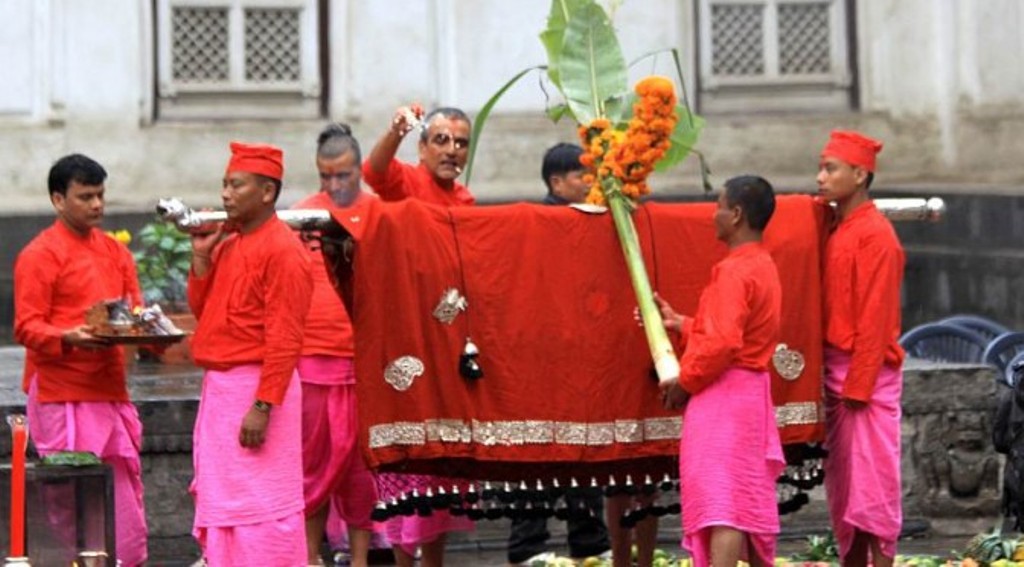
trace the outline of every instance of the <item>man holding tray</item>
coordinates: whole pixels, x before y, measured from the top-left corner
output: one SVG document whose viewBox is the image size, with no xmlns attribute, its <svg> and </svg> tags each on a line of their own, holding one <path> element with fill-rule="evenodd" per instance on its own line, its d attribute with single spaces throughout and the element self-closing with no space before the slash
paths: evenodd
<svg viewBox="0 0 1024 567">
<path fill-rule="evenodd" d="M 301 242 L 274 213 L 283 175 L 282 151 L 274 146 L 231 143 L 232 155 L 224 175 L 221 196 L 228 221 L 211 234 L 193 236 L 193 260 L 188 285 L 188 302 L 198 321 L 191 348 L 196 364 L 206 369 L 193 439 L 195 516 L 194 531 L 209 567 L 245 565 L 306 566 L 301 427 L 301 388 L 296 372 L 313 285 L 309 260 Z"/>
<path fill-rule="evenodd" d="M 126 298 L 135 306 L 142 302 L 134 261 L 127 248 L 98 228 L 103 220 L 106 172 L 100 164 L 84 155 L 72 154 L 59 159 L 50 169 L 48 182 L 50 199 L 58 216 L 55 222 L 33 239 L 19 255 L 14 270 L 15 340 L 27 348 L 23 387 L 28 395 L 27 411 L 31 437 L 41 456 L 62 451 L 90 451 L 112 468 L 114 477 L 117 557 L 125 566 L 139 566 L 147 560 L 147 536 L 139 453 L 143 427 L 126 388 L 123 349 L 96 335 L 97 329 L 85 323 L 85 313 L 97 304 L 112 299 Z M 58 509 L 49 516 L 60 522 Z"/>
</svg>

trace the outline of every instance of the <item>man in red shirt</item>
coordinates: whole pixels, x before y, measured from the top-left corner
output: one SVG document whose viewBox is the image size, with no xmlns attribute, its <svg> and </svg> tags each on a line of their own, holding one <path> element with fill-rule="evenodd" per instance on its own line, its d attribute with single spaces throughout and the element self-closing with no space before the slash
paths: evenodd
<svg viewBox="0 0 1024 567">
<path fill-rule="evenodd" d="M 377 142 L 363 166 L 363 175 L 366 182 L 385 201 L 395 201 L 410 197 L 426 202 L 443 206 L 474 205 L 475 199 L 466 187 L 457 181 L 467 161 L 470 140 L 471 122 L 463 110 L 447 107 L 439 108 L 426 115 L 419 123 L 409 107 L 401 107 L 396 111 L 389 127 Z M 417 126 L 420 130 L 418 146 L 419 164 L 415 166 L 396 160 L 395 155 L 405 136 Z"/>
<path fill-rule="evenodd" d="M 302 386 L 303 424 L 303 464 L 308 564 L 320 564 L 319 550 L 322 543 L 329 510 L 334 508 L 347 527 L 352 566 L 366 566 L 373 524 L 370 518 L 377 496 L 375 479 L 366 466 L 357 442 L 358 426 L 355 384 L 353 327 L 345 308 L 331 283 L 317 242 L 313 239 L 306 247 L 312 268 L 313 294 L 306 322 L 303 345 L 297 368 Z M 373 195 L 362 190 L 360 173 L 361 153 L 359 145 L 346 124 L 330 124 L 317 138 L 316 166 L 320 177 L 320 191 L 298 202 L 293 209 L 330 209 L 355 207 Z"/>
<path fill-rule="evenodd" d="M 870 554 L 876 567 L 892 565 L 901 526 L 900 429 L 903 349 L 897 344 L 900 331 L 900 293 L 905 257 L 892 225 L 877 209 L 868 195 L 881 143 L 853 131 L 834 131 L 822 152 L 817 181 L 821 198 L 836 205 L 836 225 L 826 244 L 824 274 L 826 445 L 830 455 L 825 464 L 825 485 L 832 523 L 844 564 L 866 565 Z"/>
<path fill-rule="evenodd" d="M 751 565 L 773 565 L 779 523 L 774 482 L 785 466 L 775 418 L 768 365 L 779 339 L 781 312 L 781 287 L 775 263 L 761 243 L 763 231 L 775 211 L 773 187 L 761 177 L 743 176 L 728 180 L 719 196 L 714 221 L 718 239 L 729 245 L 728 255 L 713 268 L 710 282 L 701 295 L 695 317 L 681 317 L 658 297 L 667 330 L 681 331 L 681 377 L 662 386 L 667 408 L 685 407 L 680 448 L 680 487 L 682 507 L 683 543 L 693 557 L 695 566 L 732 566 L 745 556 Z"/>
<path fill-rule="evenodd" d="M 57 213 L 57 220 L 28 244 L 18 257 L 14 269 L 15 339 L 27 348 L 23 387 L 28 395 L 27 411 L 32 440 L 41 456 L 62 451 L 92 451 L 114 470 L 117 558 L 127 566 L 141 565 L 147 560 L 146 531 L 140 456 L 142 426 L 135 406 L 130 402 L 126 386 L 123 349 L 94 334 L 95 329 L 85 323 L 85 311 L 102 301 L 126 298 L 133 306 L 142 304 L 134 260 L 127 248 L 98 229 L 103 219 L 106 171 L 101 165 L 84 155 L 74 154 L 59 159 L 49 171 L 49 197 Z"/>
<path fill-rule="evenodd" d="M 275 209 L 283 175 L 282 151 L 274 146 L 231 143 L 232 156 L 226 170 L 221 196 L 228 221 L 213 234 L 193 236 L 193 260 L 188 286 L 189 303 L 198 320 L 191 350 L 196 363 L 206 370 L 193 440 L 195 516 L 194 531 L 209 566 L 258 565 L 300 566 L 306 564 L 301 433 L 301 390 L 295 369 L 302 347 L 304 326 L 313 287 L 309 262 L 305 250 L 290 228 L 276 216 Z"/>
<path fill-rule="evenodd" d="M 446 207 L 474 205 L 475 199 L 466 187 L 456 181 L 465 166 L 470 142 L 471 123 L 467 115 L 459 109 L 446 107 L 436 109 L 419 121 L 413 109 L 401 106 L 396 112 L 389 127 L 375 145 L 362 167 L 364 181 L 385 201 L 397 201 L 410 198 Z M 443 565 L 446 532 L 472 529 L 472 523 L 465 518 L 452 516 L 444 509 L 427 516 L 397 517 L 389 519 L 385 526 L 389 540 L 395 553 L 396 563 L 402 567 L 412 566 L 417 548 L 422 551 L 421 564 L 425 567 Z M 418 489 L 421 494 L 442 485 L 450 487 L 451 481 L 423 475 L 384 474 L 380 476 L 381 497 L 387 500 L 398 492 Z M 415 166 L 396 160 L 395 155 L 404 137 L 414 128 L 420 128 L 419 149 L 419 165 Z"/>
</svg>

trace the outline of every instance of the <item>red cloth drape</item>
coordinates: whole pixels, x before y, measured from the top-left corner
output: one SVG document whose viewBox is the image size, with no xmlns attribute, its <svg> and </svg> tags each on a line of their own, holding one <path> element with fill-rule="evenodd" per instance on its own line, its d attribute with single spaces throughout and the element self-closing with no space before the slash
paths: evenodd
<svg viewBox="0 0 1024 567">
<path fill-rule="evenodd" d="M 357 240 L 354 269 L 335 272 L 353 292 L 351 312 L 356 331 L 356 359 L 361 441 L 372 467 L 482 477 L 490 479 L 670 471 L 678 451 L 679 415 L 662 409 L 644 332 L 632 319 L 636 302 L 610 214 L 590 215 L 572 209 L 526 204 L 447 209 L 409 200 L 397 203 L 370 202 L 358 212 L 336 211 L 334 217 Z M 773 395 L 784 444 L 821 439 L 820 413 L 821 311 L 820 272 L 823 212 L 808 196 L 781 197 L 764 243 L 778 264 L 783 287 L 783 341 L 806 356 L 806 370 L 792 383 L 773 376 Z M 633 215 L 653 287 L 680 311 L 692 315 L 711 268 L 727 251 L 714 237 L 711 203 L 703 204 L 646 204 Z M 424 371 L 402 392 L 383 378 L 390 363 L 406 355 L 422 361 Z M 447 288 L 457 288 L 468 300 L 468 309 L 446 325 L 431 315 Z M 484 378 L 473 382 L 459 375 L 459 358 L 468 335 L 479 346 Z"/>
</svg>

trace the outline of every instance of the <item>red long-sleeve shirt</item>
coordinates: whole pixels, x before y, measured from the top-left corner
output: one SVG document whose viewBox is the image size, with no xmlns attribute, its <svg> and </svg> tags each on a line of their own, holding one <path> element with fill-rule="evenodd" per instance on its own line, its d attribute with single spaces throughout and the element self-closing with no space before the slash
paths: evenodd
<svg viewBox="0 0 1024 567">
<path fill-rule="evenodd" d="M 824 310 L 825 344 L 851 354 L 851 365 L 844 384 L 843 397 L 868 402 L 882 364 L 900 367 L 905 353 L 898 343 L 901 322 L 900 293 L 905 262 L 904 252 L 891 224 L 877 209 L 872 201 L 860 205 L 839 224 L 826 243 L 824 275 Z"/>
<path fill-rule="evenodd" d="M 313 281 L 313 289 L 309 312 L 306 318 L 302 351 L 301 355 L 323 355 L 341 357 L 354 357 L 354 335 L 351 320 L 329 278 L 323 256 L 314 240 L 306 245 L 307 254 L 310 261 Z M 308 196 L 294 205 L 293 209 L 325 209 L 330 210 L 338 208 L 327 193 L 319 192 Z M 371 193 L 361 192 L 351 206 L 356 206 L 362 203 L 365 199 L 374 198 Z"/>
<path fill-rule="evenodd" d="M 412 198 L 429 203 L 448 207 L 474 205 L 475 199 L 467 188 L 456 181 L 452 189 L 446 189 L 437 183 L 428 169 L 422 164 L 414 166 L 392 158 L 385 173 L 379 174 L 373 170 L 368 161 L 364 161 L 362 168 L 363 179 L 384 201 L 397 201 L 406 198 Z"/>
<path fill-rule="evenodd" d="M 204 368 L 222 370 L 243 364 L 261 364 L 261 376 L 255 398 L 276 405 L 282 403 L 302 347 L 303 331 L 313 287 L 309 260 L 301 242 L 288 226 L 274 216 L 251 233 L 231 235 L 219 244 L 213 254 L 211 269 L 202 278 L 190 273 L 188 289 L 189 305 L 199 320 L 191 346 L 195 362 Z"/>
<path fill-rule="evenodd" d="M 97 303 L 106 300 L 127 298 L 136 306 L 142 302 L 134 260 L 126 247 L 96 228 L 81 236 L 57 221 L 30 242 L 17 258 L 14 271 L 15 340 L 27 348 L 24 389 L 28 388 L 27 379 L 37 372 L 39 401 L 46 402 L 90 401 L 128 401 L 122 349 L 118 347 L 96 350 L 72 348 L 62 344 L 63 332 L 85 323 L 84 313 Z"/>
<path fill-rule="evenodd" d="M 681 343 L 684 353 L 681 358 L 680 387 L 694 395 L 709 385 L 730 367 L 736 366 L 758 370 L 765 370 L 779 340 L 781 313 L 781 287 L 776 266 L 768 252 L 759 243 L 749 243 L 735 248 L 713 268 L 710 282 L 701 295 L 696 313 L 691 323 L 684 326 Z"/>
</svg>

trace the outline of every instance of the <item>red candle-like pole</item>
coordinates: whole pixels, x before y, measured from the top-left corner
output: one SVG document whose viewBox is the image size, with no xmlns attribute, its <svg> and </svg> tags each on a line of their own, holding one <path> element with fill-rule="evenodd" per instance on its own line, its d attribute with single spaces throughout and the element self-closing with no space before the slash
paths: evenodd
<svg viewBox="0 0 1024 567">
<path fill-rule="evenodd" d="M 7 419 L 12 431 L 12 450 L 10 532 L 10 558 L 20 558 L 25 556 L 25 462 L 27 442 L 27 428 L 25 415 L 9 415 Z"/>
</svg>

